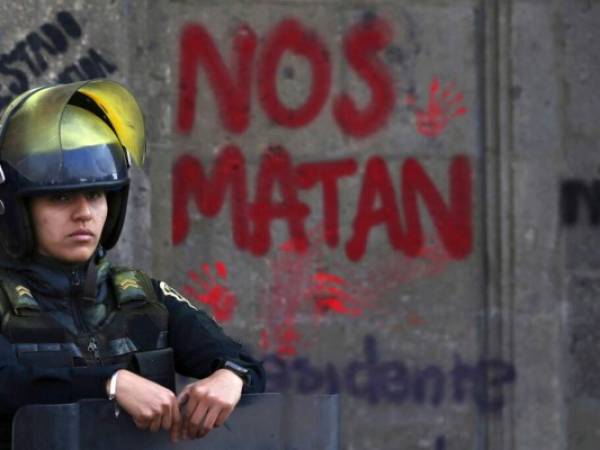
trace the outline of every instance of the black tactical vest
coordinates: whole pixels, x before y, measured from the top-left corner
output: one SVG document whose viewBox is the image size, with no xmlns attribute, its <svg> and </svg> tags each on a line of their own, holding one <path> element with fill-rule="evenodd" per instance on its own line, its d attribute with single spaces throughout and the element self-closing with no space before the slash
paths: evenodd
<svg viewBox="0 0 600 450">
<path fill-rule="evenodd" d="M 70 367 L 87 367 L 101 365 L 120 365 L 170 388 L 174 389 L 174 374 L 171 348 L 167 348 L 168 326 L 168 314 L 166 306 L 158 300 L 149 277 L 142 272 L 128 268 L 112 268 L 107 281 L 115 299 L 114 307 L 95 331 L 90 330 L 82 319 L 75 300 L 72 313 L 78 324 L 79 333 L 73 333 L 40 306 L 27 286 L 13 281 L 0 272 L 0 302 L 1 332 L 13 346 L 18 360 L 22 365 L 49 368 Z"/>
</svg>

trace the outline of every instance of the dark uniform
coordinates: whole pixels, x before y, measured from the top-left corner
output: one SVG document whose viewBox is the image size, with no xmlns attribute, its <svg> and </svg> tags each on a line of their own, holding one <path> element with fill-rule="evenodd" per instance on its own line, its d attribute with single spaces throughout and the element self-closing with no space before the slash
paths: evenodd
<svg viewBox="0 0 600 450">
<path fill-rule="evenodd" d="M 261 364 L 250 357 L 238 343 L 226 336 L 220 326 L 207 314 L 199 310 L 164 282 L 155 280 L 135 269 L 111 267 L 104 252 L 116 244 L 124 222 L 129 183 L 128 170 L 132 161 L 142 164 L 145 151 L 143 119 L 137 103 L 124 87 L 106 79 L 31 90 L 10 103 L 0 120 L 0 448 L 10 448 L 11 421 L 18 407 L 29 404 L 67 403 L 86 398 L 106 398 L 105 383 L 118 369 L 125 368 L 172 389 L 174 385 L 174 371 L 189 377 L 204 378 L 223 366 L 244 377 L 243 393 L 264 392 L 265 374 Z M 37 253 L 27 200 L 30 196 L 81 190 L 99 190 L 106 193 L 107 215 L 99 246 L 90 262 L 83 264 L 65 264 Z"/>
<path fill-rule="evenodd" d="M 166 283 L 149 278 L 143 273 L 124 268 L 113 269 L 105 258 L 98 265 L 95 284 L 96 298 L 88 298 L 85 292 L 85 266 L 60 266 L 44 257 L 37 257 L 35 261 L 17 266 L 3 262 L 1 273 L 0 312 L 2 316 L 2 334 L 0 338 L 0 441 L 9 449 L 12 416 L 20 406 L 38 403 L 69 403 L 85 398 L 106 398 L 105 385 L 107 379 L 119 368 L 127 368 L 168 387 L 172 382 L 172 350 L 175 371 L 185 376 L 200 378 L 208 376 L 226 361 L 231 361 L 249 369 L 249 377 L 243 388 L 243 393 L 264 392 L 265 377 L 262 365 L 253 360 L 238 343 L 229 338 L 212 318 L 192 305 Z"/>
</svg>

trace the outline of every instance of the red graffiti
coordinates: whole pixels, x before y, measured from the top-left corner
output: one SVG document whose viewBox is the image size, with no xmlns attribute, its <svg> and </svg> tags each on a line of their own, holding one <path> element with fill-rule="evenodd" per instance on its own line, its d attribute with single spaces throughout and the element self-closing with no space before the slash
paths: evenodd
<svg viewBox="0 0 600 450">
<path fill-rule="evenodd" d="M 400 255 L 394 258 L 387 258 L 379 262 L 367 274 L 368 284 L 360 284 L 354 281 L 365 277 L 361 270 L 341 265 L 326 271 L 319 268 L 322 264 L 321 250 L 326 242 L 320 232 L 310 232 L 310 237 L 314 244 L 308 251 L 298 252 L 296 244 L 291 240 L 279 246 L 277 253 L 269 261 L 272 277 L 268 290 L 263 295 L 263 313 L 259 320 L 264 325 L 260 342 L 261 350 L 275 352 L 282 356 L 295 356 L 299 349 L 304 349 L 317 342 L 319 328 L 327 316 L 342 316 L 350 318 L 364 317 L 369 311 L 379 310 L 379 314 L 385 313 L 378 301 L 401 285 L 419 279 L 436 276 L 443 272 L 452 259 L 436 241 L 426 244 L 414 259 Z M 405 322 L 412 327 L 426 326 L 426 320 L 415 311 L 406 311 Z M 350 272 L 346 277 L 341 272 Z"/>
<path fill-rule="evenodd" d="M 287 221 L 289 233 L 294 244 L 301 251 L 306 249 L 308 242 L 304 226 L 304 220 L 310 212 L 310 208 L 299 200 L 296 185 L 294 169 L 290 157 L 282 147 L 270 149 L 262 159 L 257 178 L 255 202 L 250 206 L 250 217 L 254 224 L 254 233 L 251 248 L 254 253 L 259 255 L 265 254 L 271 246 L 271 234 L 270 230 L 272 221 L 278 219 Z M 282 197 L 281 201 L 273 201 L 277 187 Z"/>
<path fill-rule="evenodd" d="M 358 166 L 355 160 L 349 159 L 340 159 L 342 160 L 327 161 L 301 164 L 297 166 L 296 170 L 298 186 L 302 189 L 311 189 L 320 183 L 322 187 L 322 198 L 325 238 L 328 245 L 333 248 L 337 246 L 339 242 L 339 187 L 338 182 L 344 177 L 352 176 L 357 170 Z"/>
<path fill-rule="evenodd" d="M 236 57 L 233 70 L 228 71 L 223 61 L 210 34 L 199 24 L 190 24 L 184 27 L 181 36 L 181 49 L 179 90 L 177 114 L 177 127 L 180 132 L 186 134 L 190 132 L 194 123 L 196 108 L 198 66 L 202 65 L 206 71 L 207 77 L 216 96 L 222 123 L 228 131 L 239 133 L 245 131 L 249 122 L 251 72 L 257 39 L 253 31 L 248 26 L 240 26 L 234 35 L 234 48 Z"/>
<path fill-rule="evenodd" d="M 228 145 L 218 156 L 210 175 L 206 175 L 200 161 L 192 155 L 181 155 L 175 163 L 172 176 L 173 207 L 172 211 L 173 245 L 182 244 L 189 232 L 188 202 L 193 199 L 198 210 L 207 217 L 213 217 L 221 210 L 228 190 L 232 199 L 231 212 L 234 243 L 241 249 L 249 249 L 254 255 L 265 255 L 271 247 L 271 226 L 273 221 L 280 220 L 286 222 L 290 238 L 301 252 L 310 245 L 305 230 L 305 220 L 311 215 L 311 208 L 298 197 L 298 190 L 312 188 L 319 182 L 323 187 L 324 232 L 327 244 L 334 249 L 338 244 L 339 183 L 357 171 L 356 161 L 347 160 L 307 163 L 294 167 L 288 153 L 281 147 L 273 148 L 263 154 L 256 179 L 255 200 L 248 202 L 245 161 L 239 149 Z M 412 257 L 417 256 L 424 246 L 424 234 L 420 214 L 419 199 L 428 212 L 443 245 L 453 259 L 463 259 L 471 253 L 473 239 L 472 220 L 472 178 L 470 162 L 466 156 L 460 154 L 451 160 L 448 170 L 448 187 L 449 199 L 447 203 L 429 175 L 416 159 L 408 158 L 402 163 L 399 171 L 401 191 L 398 200 L 387 164 L 379 155 L 368 158 L 363 176 L 356 213 L 353 222 L 353 232 L 345 246 L 347 258 L 358 262 L 365 254 L 369 235 L 373 228 L 384 225 L 391 247 Z"/>
<path fill-rule="evenodd" d="M 382 19 L 375 18 L 363 21 L 351 28 L 344 41 L 344 52 L 351 66 L 367 84 L 371 90 L 372 96 L 369 104 L 362 110 L 357 107 L 355 102 L 346 92 L 334 100 L 333 114 L 340 128 L 350 136 L 360 138 L 368 136 L 376 132 L 385 125 L 393 109 L 395 101 L 395 95 L 391 73 L 384 63 L 377 58 L 377 53 L 384 49 L 390 44 L 392 37 L 392 31 L 390 25 Z"/>
<path fill-rule="evenodd" d="M 272 349 L 282 356 L 295 356 L 297 353 L 297 347 L 301 340 L 301 336 L 292 323 L 283 323 L 274 326 L 270 331 L 265 329 L 261 331 L 260 343 L 259 345 L 262 350 L 267 351 Z"/>
<path fill-rule="evenodd" d="M 432 239 L 421 249 L 416 258 L 411 258 L 400 255 L 394 258 L 387 258 L 383 261 L 379 262 L 373 269 L 369 270 L 367 276 L 370 281 L 369 286 L 361 288 L 360 295 L 368 303 L 373 304 L 386 292 L 393 291 L 397 286 L 405 284 L 421 279 L 432 278 L 442 274 L 453 260 L 437 239 Z M 357 278 L 360 273 L 355 273 L 352 277 Z"/>
<path fill-rule="evenodd" d="M 265 112 L 275 123 L 292 128 L 302 127 L 311 122 L 317 117 L 327 99 L 331 82 L 331 71 L 328 52 L 324 44 L 316 34 L 306 29 L 296 19 L 286 19 L 279 23 L 271 33 L 267 36 L 265 46 L 259 66 L 259 98 Z M 286 107 L 280 100 L 277 89 L 277 69 L 282 56 L 287 51 L 305 57 L 309 63 L 312 70 L 312 88 L 309 97 L 301 107 L 294 109 Z"/>
<path fill-rule="evenodd" d="M 331 93 L 332 70 L 328 49 L 320 36 L 294 18 L 285 18 L 275 25 L 264 37 L 259 57 L 255 59 L 257 40 L 255 32 L 245 24 L 236 30 L 233 37 L 234 58 L 231 64 L 227 67 L 210 34 L 202 25 L 194 23 L 188 24 L 183 28 L 180 39 L 180 59 L 176 129 L 185 135 L 191 132 L 198 107 L 196 103 L 199 66 L 203 68 L 218 105 L 221 122 L 226 130 L 235 133 L 243 133 L 249 126 L 252 73 L 256 73 L 259 103 L 270 120 L 283 127 L 296 128 L 309 125 L 319 116 Z M 349 65 L 366 84 L 371 92 L 371 99 L 365 107 L 359 108 L 348 92 L 343 92 L 332 99 L 332 114 L 336 123 L 344 133 L 357 138 L 364 138 L 380 130 L 386 123 L 393 110 L 395 99 L 391 71 L 378 56 L 392 41 L 392 29 L 389 23 L 379 18 L 368 18 L 350 28 L 343 41 L 343 51 Z M 311 88 L 302 106 L 291 108 L 283 103 L 277 89 L 278 70 L 283 56 L 287 51 L 306 60 L 311 70 Z"/>
<path fill-rule="evenodd" d="M 441 84 L 438 78 L 434 77 L 430 85 L 428 103 L 426 109 L 416 109 L 416 119 L 417 131 L 424 136 L 432 138 L 438 137 L 446 128 L 451 119 L 467 114 L 468 109 L 463 105 L 464 97 L 462 93 L 454 93 L 455 86 L 454 82 L 448 83 L 442 91 Z M 409 105 L 415 105 L 416 103 L 414 96 L 409 95 L 406 100 Z"/>
<path fill-rule="evenodd" d="M 358 269 L 350 270 L 349 280 L 364 278 L 369 280 L 369 284 L 352 287 L 353 297 L 359 299 L 364 308 L 373 309 L 377 303 L 385 293 L 393 291 L 400 285 L 407 284 L 420 279 L 436 277 L 444 272 L 453 259 L 437 239 L 432 239 L 426 243 L 415 257 L 408 257 L 402 254 L 391 257 L 386 257 L 365 272 Z"/>
<path fill-rule="evenodd" d="M 232 317 L 237 304 L 237 300 L 235 295 L 226 285 L 228 278 L 228 272 L 224 263 L 220 261 L 215 263 L 214 272 L 209 264 L 202 264 L 200 273 L 195 271 L 190 270 L 187 274 L 189 280 L 194 286 L 187 284 L 183 285 L 183 291 L 188 295 L 201 303 L 208 305 L 211 309 L 216 321 L 223 322 L 229 321 Z"/>
<path fill-rule="evenodd" d="M 378 157 L 372 157 L 368 162 L 359 201 L 358 211 L 353 225 L 355 233 L 345 248 L 348 256 L 351 260 L 358 260 L 364 254 L 367 237 L 372 226 L 385 224 L 392 247 L 403 251 L 410 256 L 416 256 L 423 247 L 424 239 L 417 202 L 417 193 L 428 207 L 435 226 L 445 247 L 451 255 L 457 259 L 465 258 L 470 251 L 472 239 L 470 198 L 471 192 L 471 175 L 469 161 L 464 157 L 455 157 L 449 167 L 450 177 L 450 204 L 447 208 L 440 193 L 420 164 L 413 158 L 405 160 L 401 170 L 401 195 L 406 225 L 404 229 L 401 224 L 390 176 L 384 161 Z M 381 207 L 373 208 L 378 197 L 381 201 Z"/>
<path fill-rule="evenodd" d="M 346 280 L 340 276 L 331 273 L 323 272 L 318 272 L 313 275 L 312 285 L 308 293 L 314 298 L 315 304 L 315 310 L 318 315 L 322 316 L 329 313 L 352 316 L 356 317 L 362 315 L 363 310 L 358 300 L 354 296 L 347 292 L 348 284 Z"/>
<path fill-rule="evenodd" d="M 175 245 L 182 243 L 189 231 L 189 217 L 187 211 L 187 205 L 191 197 L 194 199 L 197 208 L 204 216 L 213 217 L 218 214 L 221 209 L 225 199 L 226 191 L 229 187 L 231 199 L 231 216 L 233 227 L 233 237 L 237 247 L 243 249 L 247 245 L 249 232 L 247 218 L 247 194 L 245 161 L 239 149 L 234 146 L 226 146 L 217 158 L 210 176 L 206 176 L 202 165 L 196 157 L 189 155 L 183 155 L 176 162 L 173 168 L 172 188 L 173 204 L 172 231 L 172 240 Z"/>
<path fill-rule="evenodd" d="M 261 336 L 260 346 L 264 351 L 272 350 L 283 356 L 292 356 L 296 354 L 298 346 L 301 344 L 302 336 L 297 326 L 299 316 L 305 303 L 306 287 L 312 275 L 315 247 L 299 252 L 297 243 L 293 238 L 280 245 L 274 259 L 269 262 L 271 277 L 271 281 L 267 290 L 263 294 L 263 317 L 258 320 L 265 324 Z"/>
<path fill-rule="evenodd" d="M 297 242 L 292 238 L 280 245 L 276 254 L 270 262 L 272 277 L 268 289 L 264 294 L 263 317 L 258 319 L 266 325 L 261 334 L 260 347 L 266 351 L 274 351 L 283 356 L 294 356 L 300 346 L 306 347 L 310 344 L 301 332 L 298 325 L 303 315 L 310 319 L 313 326 L 317 326 L 326 315 L 361 316 L 364 306 L 349 293 L 346 281 L 339 275 L 316 269 L 317 262 L 321 259 L 319 253 L 323 245 L 322 235 L 317 231 L 311 230 L 310 235 L 315 245 L 305 251 L 299 251 Z"/>
</svg>

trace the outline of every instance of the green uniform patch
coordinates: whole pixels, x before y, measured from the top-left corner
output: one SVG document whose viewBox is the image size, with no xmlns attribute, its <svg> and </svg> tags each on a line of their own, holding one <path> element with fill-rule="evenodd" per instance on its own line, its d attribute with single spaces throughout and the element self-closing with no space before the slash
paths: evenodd
<svg viewBox="0 0 600 450">
<path fill-rule="evenodd" d="M 146 295 L 143 286 L 137 276 L 137 271 L 122 271 L 114 273 L 113 278 L 118 303 L 122 304 L 138 300 L 146 300 Z"/>
</svg>

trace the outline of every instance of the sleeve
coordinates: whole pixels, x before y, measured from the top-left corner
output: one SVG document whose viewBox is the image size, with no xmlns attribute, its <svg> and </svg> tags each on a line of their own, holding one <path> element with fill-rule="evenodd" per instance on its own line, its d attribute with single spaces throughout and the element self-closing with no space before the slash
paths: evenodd
<svg viewBox="0 0 600 450">
<path fill-rule="evenodd" d="M 262 362 L 254 359 L 244 347 L 225 334 L 221 326 L 205 312 L 195 307 L 184 297 L 175 290 L 162 281 L 152 280 L 153 285 L 158 297 L 167 307 L 169 314 L 169 345 L 173 348 L 176 371 L 182 375 L 198 378 L 203 378 L 208 376 L 216 370 L 225 361 L 229 360 L 249 370 L 250 376 L 250 382 L 244 386 L 243 393 L 254 393 L 265 392 L 266 377 Z"/>
<path fill-rule="evenodd" d="M 0 414 L 13 414 L 20 407 L 27 404 L 51 404 L 75 402 L 84 398 L 106 398 L 105 382 L 120 366 L 109 366 L 85 368 L 33 368 L 19 363 L 11 344 L 4 336 L 0 335 Z"/>
</svg>

